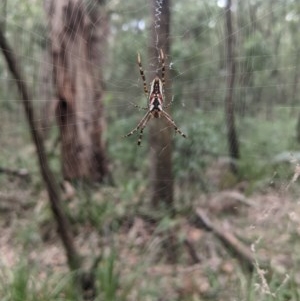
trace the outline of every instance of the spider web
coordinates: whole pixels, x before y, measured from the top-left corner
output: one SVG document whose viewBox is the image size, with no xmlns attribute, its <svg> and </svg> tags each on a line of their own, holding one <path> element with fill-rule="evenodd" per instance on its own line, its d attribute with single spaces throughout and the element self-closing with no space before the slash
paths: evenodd
<svg viewBox="0 0 300 301">
<path fill-rule="evenodd" d="M 296 134 L 298 99 L 298 80 L 299 50 L 290 40 L 291 30 L 299 21 L 299 15 L 293 5 L 294 1 L 289 1 L 289 11 L 285 10 L 286 1 L 278 1 L 233 3 L 232 9 L 234 26 L 236 73 L 234 93 L 236 126 L 240 145 L 242 182 L 228 172 L 229 161 L 224 111 L 224 102 L 226 90 L 226 54 L 225 1 L 187 1 L 173 0 L 171 7 L 171 52 L 165 63 L 171 71 L 173 102 L 171 112 L 177 124 L 188 136 L 187 141 L 174 133 L 173 142 L 173 159 L 175 202 L 179 211 L 205 204 L 203 198 L 215 200 L 215 194 L 222 190 L 238 191 L 246 195 L 254 193 L 254 200 L 270 202 L 270 206 L 263 207 L 262 215 L 257 214 L 251 223 L 245 222 L 246 229 L 264 226 L 268 228 L 281 228 L 272 221 L 273 214 L 278 214 L 280 200 L 286 201 L 281 208 L 285 215 L 284 222 L 290 221 L 295 226 L 300 225 L 298 204 L 291 201 L 297 188 L 300 154 L 297 150 Z M 120 190 L 126 204 L 120 211 L 130 208 L 130 202 L 141 205 L 149 199 L 148 176 L 151 163 L 148 159 L 148 128 L 145 129 L 141 148 L 136 147 L 137 135 L 126 139 L 120 138 L 135 126 L 145 113 L 131 106 L 131 102 L 144 107 L 147 102 L 143 92 L 143 85 L 137 65 L 137 52 L 141 53 L 143 66 L 148 84 L 152 79 L 150 75 L 157 71 L 157 64 L 147 64 L 159 58 L 148 58 L 149 38 L 153 26 L 156 33 L 155 48 L 159 50 L 158 30 L 161 20 L 161 11 L 165 0 L 156 0 L 155 24 L 151 23 L 151 1 L 121 1 L 109 0 L 106 5 L 111 12 L 107 53 L 100 53 L 104 58 L 105 97 L 104 104 L 107 126 L 106 138 L 109 154 Z M 7 37 L 17 52 L 26 77 L 27 84 L 33 87 L 35 108 L 38 113 L 36 122 L 45 130 L 43 110 L 53 95 L 51 84 L 51 71 L 53 67 L 46 50 L 48 46 L 43 9 L 38 1 L 11 0 L 6 2 L 6 16 L 1 19 L 6 29 Z M 37 167 L 28 158 L 33 152 L 30 145 L 23 112 L 14 83 L 1 59 L 0 72 L 0 93 L 2 145 L 2 165 L 25 167 L 38 173 Z M 57 135 L 57 130 L 53 121 L 48 125 L 51 133 L 46 143 L 50 150 Z M 146 257 L 160 242 L 153 240 L 143 252 Z M 115 200 L 116 192 L 106 191 L 106 198 Z M 238 14 L 240 9 L 249 10 L 246 18 Z M 33 20 L 26 17 L 27 10 L 38 19 Z M 273 18 L 276 26 L 270 27 L 266 21 Z M 59 172 L 58 162 L 53 159 L 52 166 Z M 266 194 L 266 199 L 257 197 L 255 193 Z M 288 224 L 283 224 L 284 229 L 288 232 Z M 55 154 L 59 159 L 59 149 Z M 263 239 L 269 240 L 262 234 Z"/>
</svg>

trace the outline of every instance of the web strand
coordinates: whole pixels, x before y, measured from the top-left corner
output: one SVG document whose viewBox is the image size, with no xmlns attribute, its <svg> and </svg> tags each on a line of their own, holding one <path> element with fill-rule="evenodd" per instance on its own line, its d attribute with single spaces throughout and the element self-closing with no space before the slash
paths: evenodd
<svg viewBox="0 0 300 301">
<path fill-rule="evenodd" d="M 154 27 L 156 36 L 155 47 L 158 53 L 159 53 L 159 45 L 160 41 L 159 39 L 158 28 L 160 28 L 161 19 L 160 16 L 162 12 L 163 2 L 163 0 L 157 0 L 156 3 L 155 12 L 155 16 Z"/>
</svg>

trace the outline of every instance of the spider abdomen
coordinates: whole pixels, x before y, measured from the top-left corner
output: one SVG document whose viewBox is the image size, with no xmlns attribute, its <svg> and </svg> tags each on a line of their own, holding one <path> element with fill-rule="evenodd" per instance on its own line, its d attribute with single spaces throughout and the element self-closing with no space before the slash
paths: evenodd
<svg viewBox="0 0 300 301">
<path fill-rule="evenodd" d="M 162 103 L 158 96 L 156 95 L 154 95 L 154 96 L 150 98 L 150 111 L 152 111 L 156 110 L 161 111 L 162 109 Z"/>
</svg>

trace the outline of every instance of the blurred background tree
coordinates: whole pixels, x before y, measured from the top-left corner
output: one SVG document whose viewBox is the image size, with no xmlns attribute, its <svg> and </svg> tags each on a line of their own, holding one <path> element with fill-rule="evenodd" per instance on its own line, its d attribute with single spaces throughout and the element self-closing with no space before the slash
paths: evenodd
<svg viewBox="0 0 300 301">
<path fill-rule="evenodd" d="M 104 67 L 102 56 L 106 55 L 106 45 L 108 26 L 108 21 L 105 10 L 105 2 L 99 4 L 98 1 L 92 1 L 86 8 L 82 1 L 71 0 L 67 1 L 44 1 L 49 20 L 49 31 L 50 49 L 52 58 L 49 62 L 53 65 L 54 99 L 57 99 L 55 110 L 56 119 L 60 130 L 62 161 L 62 169 L 64 178 L 68 180 L 80 179 L 95 180 L 101 182 L 108 174 L 108 161 L 103 139 L 104 117 L 103 107 L 104 87 L 102 71 Z"/>
</svg>

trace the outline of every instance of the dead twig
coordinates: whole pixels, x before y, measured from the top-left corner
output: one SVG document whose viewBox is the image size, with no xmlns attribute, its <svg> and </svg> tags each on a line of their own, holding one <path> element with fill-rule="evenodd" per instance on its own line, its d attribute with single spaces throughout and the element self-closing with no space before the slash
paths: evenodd
<svg viewBox="0 0 300 301">
<path fill-rule="evenodd" d="M 20 177 L 21 178 L 25 178 L 29 179 L 30 176 L 28 170 L 26 169 L 12 169 L 8 168 L 0 167 L 0 173 L 2 173 L 12 176 Z"/>
<path fill-rule="evenodd" d="M 202 261 L 199 254 L 197 252 L 194 246 L 190 240 L 186 238 L 184 241 L 184 245 L 185 245 L 190 256 L 193 261 L 194 264 L 197 264 L 201 262 Z"/>
<path fill-rule="evenodd" d="M 252 272 L 255 267 L 255 262 L 259 262 L 260 267 L 266 268 L 268 265 L 266 261 L 256 259 L 253 254 L 247 246 L 237 239 L 235 235 L 221 227 L 211 221 L 203 209 L 198 208 L 196 211 L 197 218 L 206 229 L 213 232 L 215 236 L 219 238 L 226 248 L 227 248 L 234 253 L 242 264 L 242 265 L 246 267 L 248 271 Z"/>
</svg>

